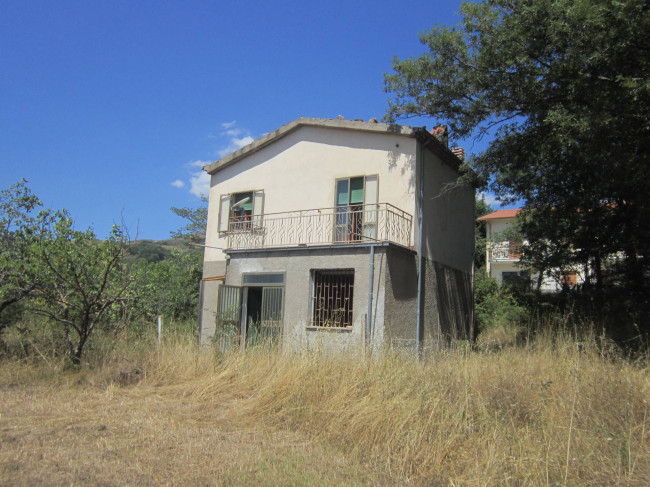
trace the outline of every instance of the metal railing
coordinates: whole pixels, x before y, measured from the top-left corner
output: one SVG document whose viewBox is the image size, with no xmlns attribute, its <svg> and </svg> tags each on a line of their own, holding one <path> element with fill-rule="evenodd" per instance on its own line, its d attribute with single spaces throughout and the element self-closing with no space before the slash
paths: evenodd
<svg viewBox="0 0 650 487">
<path fill-rule="evenodd" d="M 519 260 L 521 257 L 521 242 L 515 242 L 504 241 L 500 242 L 491 242 L 489 250 L 490 260 L 496 261 L 499 260 Z"/>
<path fill-rule="evenodd" d="M 352 205 L 329 208 L 312 209 L 250 216 L 244 219 L 230 219 L 227 248 L 236 250 L 293 246 L 332 244 L 352 244 L 374 242 L 392 242 L 406 247 L 410 247 L 412 216 L 404 211 L 388 203 Z"/>
</svg>

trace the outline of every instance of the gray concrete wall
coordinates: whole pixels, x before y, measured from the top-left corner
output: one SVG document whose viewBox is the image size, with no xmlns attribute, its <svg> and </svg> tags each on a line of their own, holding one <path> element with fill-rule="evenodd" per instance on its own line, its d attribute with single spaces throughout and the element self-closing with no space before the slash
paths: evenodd
<svg viewBox="0 0 650 487">
<path fill-rule="evenodd" d="M 362 351 L 364 346 L 366 321 L 368 310 L 368 302 L 370 267 L 370 250 L 368 246 L 315 249 L 299 249 L 232 253 L 228 262 L 226 284 L 240 286 L 242 282 L 242 275 L 246 273 L 276 272 L 285 274 L 284 316 L 283 321 L 283 348 L 294 351 L 316 349 L 343 351 Z M 348 329 L 329 329 L 308 326 L 312 319 L 312 271 L 324 269 L 354 269 L 353 326 Z M 376 247 L 374 264 L 373 295 L 373 347 L 377 348 L 381 345 L 384 335 L 384 306 L 386 263 L 386 247 Z"/>
<path fill-rule="evenodd" d="M 471 275 L 440 263 L 425 259 L 423 280 L 424 286 L 423 294 L 424 298 L 423 313 L 424 322 L 423 349 L 427 351 L 436 351 L 451 346 L 455 340 L 465 340 L 469 338 L 473 301 Z"/>
<path fill-rule="evenodd" d="M 420 177 L 420 164 L 424 163 L 423 233 L 424 281 L 423 298 L 424 334 L 425 348 L 439 348 L 445 346 L 455 339 L 465 339 L 469 336 L 472 323 L 473 300 L 472 271 L 474 248 L 474 189 L 457 183 L 458 171 L 426 148 L 423 161 L 418 150 L 417 171 L 417 185 Z M 416 200 L 416 226 L 419 206 Z"/>
<path fill-rule="evenodd" d="M 392 247 L 387 250 L 387 269 L 385 287 L 385 314 L 384 318 L 385 328 L 385 345 L 398 349 L 405 348 L 414 350 L 417 333 L 416 327 L 417 293 L 417 254 L 398 248 Z"/>
<path fill-rule="evenodd" d="M 474 189 L 457 183 L 458 172 L 430 151 L 424 150 L 424 199 L 423 203 L 424 213 L 423 231 L 424 237 L 424 248 L 423 255 L 427 258 L 453 268 L 458 269 L 464 272 L 471 273 L 474 249 Z"/>
</svg>

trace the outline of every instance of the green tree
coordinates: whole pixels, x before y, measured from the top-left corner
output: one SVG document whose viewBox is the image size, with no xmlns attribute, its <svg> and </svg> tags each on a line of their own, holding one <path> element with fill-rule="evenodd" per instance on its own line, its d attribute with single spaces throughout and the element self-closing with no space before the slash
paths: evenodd
<svg viewBox="0 0 650 487">
<path fill-rule="evenodd" d="M 29 245 L 34 242 L 38 228 L 36 210 L 41 206 L 41 202 L 29 189 L 26 185 L 26 181 L 22 180 L 9 188 L 0 192 L 0 330 L 5 328 L 16 317 L 16 313 L 9 313 L 16 310 L 16 306 L 30 294 L 34 287 L 33 283 L 29 279 L 29 272 L 26 268 Z"/>
<path fill-rule="evenodd" d="M 171 256 L 159 262 L 152 262 L 140 261 L 134 267 L 137 280 L 136 281 L 132 313 L 146 320 L 150 321 L 158 315 L 162 315 L 170 319 L 178 319 L 182 320 L 196 318 L 199 297 L 198 292 L 202 268 L 202 253 L 195 251 L 187 252 L 173 252 Z"/>
<path fill-rule="evenodd" d="M 475 266 L 476 270 L 484 268 L 486 264 L 486 240 L 487 226 L 485 221 L 478 221 L 478 218 L 491 213 L 495 210 L 487 203 L 484 197 L 479 198 L 477 196 L 475 199 Z"/>
<path fill-rule="evenodd" d="M 521 228 L 530 244 L 525 249 L 524 260 L 538 270 L 579 263 L 590 266 L 592 283 L 599 287 L 603 281 L 602 270 L 606 256 L 624 255 L 623 280 L 642 299 L 647 294 L 648 258 L 650 250 L 650 104 L 650 15 L 647 1 L 627 0 L 488 0 L 478 3 L 464 3 L 461 8 L 462 20 L 457 27 L 436 27 L 420 37 L 429 51 L 415 58 L 393 61 L 394 73 L 386 75 L 386 90 L 392 94 L 386 119 L 430 115 L 449 125 L 455 138 L 496 134 L 486 150 L 469 160 L 481 180 L 506 201 L 523 200 L 524 208 Z"/>
<path fill-rule="evenodd" d="M 32 275 L 37 276 L 32 281 L 32 310 L 36 313 L 45 316 L 62 327 L 72 363 L 80 365 L 85 345 L 95 329 L 109 319 L 111 308 L 125 298 L 133 280 L 123 263 L 123 258 L 127 248 L 127 236 L 123 229 L 114 225 L 108 238 L 102 241 L 97 240 L 92 230 L 79 231 L 74 229 L 73 221 L 67 212 L 61 211 L 45 215 L 41 218 L 38 238 L 30 244 L 28 257 Z"/>
<path fill-rule="evenodd" d="M 178 216 L 186 220 L 186 224 L 177 230 L 170 233 L 172 237 L 186 239 L 192 243 L 204 243 L 207 223 L 207 215 L 208 211 L 207 204 L 208 201 L 206 197 L 201 197 L 203 205 L 195 208 L 185 207 L 181 208 L 171 207 L 171 211 Z"/>
<path fill-rule="evenodd" d="M 200 243 L 204 243 L 207 220 L 207 206 L 202 206 L 195 208 L 171 208 L 172 212 L 186 220 L 186 224 L 171 233 L 171 237 L 184 239 L 190 246 L 188 250 L 175 251 L 160 261 L 141 261 L 133 265 L 137 279 L 133 301 L 131 307 L 132 316 L 136 316 L 148 321 L 153 319 L 158 315 L 162 315 L 169 319 L 186 320 L 196 318 L 199 296 L 199 285 L 202 275 L 203 254 Z M 203 204 L 208 202 L 203 198 Z"/>
</svg>

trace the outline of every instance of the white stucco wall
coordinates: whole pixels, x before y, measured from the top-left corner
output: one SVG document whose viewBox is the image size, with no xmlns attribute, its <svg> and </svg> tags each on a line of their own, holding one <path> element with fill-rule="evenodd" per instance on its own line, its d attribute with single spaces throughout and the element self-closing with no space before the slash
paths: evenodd
<svg viewBox="0 0 650 487">
<path fill-rule="evenodd" d="M 503 219 L 496 219 L 487 221 L 487 226 L 488 240 L 493 236 L 498 239 L 500 233 L 501 233 L 508 229 L 510 225 L 514 222 L 513 218 Z"/>
<path fill-rule="evenodd" d="M 318 127 L 300 127 L 295 131 L 213 175 L 211 181 L 206 242 L 205 262 L 225 260 L 223 252 L 212 247 L 226 247 L 226 236 L 218 232 L 219 203 L 221 195 L 256 190 L 264 190 L 264 214 L 318 208 L 327 208 L 335 206 L 335 181 L 340 178 L 378 174 L 378 202 L 391 204 L 413 215 L 415 210 L 414 203 L 415 180 L 414 175 L 416 139 L 387 133 L 373 133 Z"/>
</svg>

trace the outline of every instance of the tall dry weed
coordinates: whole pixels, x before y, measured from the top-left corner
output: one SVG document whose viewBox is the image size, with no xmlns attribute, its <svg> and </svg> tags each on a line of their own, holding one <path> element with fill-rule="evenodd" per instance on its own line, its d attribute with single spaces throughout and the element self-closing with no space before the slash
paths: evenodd
<svg viewBox="0 0 650 487">
<path fill-rule="evenodd" d="M 441 353 L 422 362 L 390 351 L 372 359 L 361 356 L 310 353 L 293 355 L 257 350 L 225 358 L 213 371 L 188 385 L 196 399 L 208 402 L 212 393 L 227 390 L 238 398 L 238 414 L 281 427 L 297 429 L 339 445 L 347 454 L 370 463 L 393 477 L 426 483 L 442 481 L 458 485 L 557 485 L 602 484 L 650 485 L 650 443 L 648 439 L 650 388 L 647 369 L 605 353 L 595 338 L 579 344 L 564 336 L 544 336 L 523 348 L 511 348 L 492 354 L 457 351 Z"/>
<path fill-rule="evenodd" d="M 290 354 L 261 347 L 225 355 L 199 348 L 193 340 L 178 339 L 140 349 L 131 343 L 131 352 L 107 356 L 99 370 L 86 370 L 81 384 L 108 388 L 111 392 L 127 385 L 130 401 L 150 399 L 153 393 L 159 404 L 172 397 L 184 405 L 173 414 L 192 424 L 201 424 L 216 411 L 227 411 L 227 420 L 254 429 L 293 431 L 331 447 L 357 465 L 370 465 L 380 478 L 425 485 L 650 485 L 650 454 L 649 425 L 650 378 L 646 362 L 633 363 L 620 357 L 615 348 L 599 336 L 584 336 L 579 343 L 569 334 L 548 332 L 528 338 L 527 344 L 490 353 L 459 349 L 440 353 L 421 360 L 391 350 L 371 358 L 363 355 L 307 353 Z M 134 381 L 121 381 L 121 374 L 130 367 L 142 371 Z"/>
</svg>

